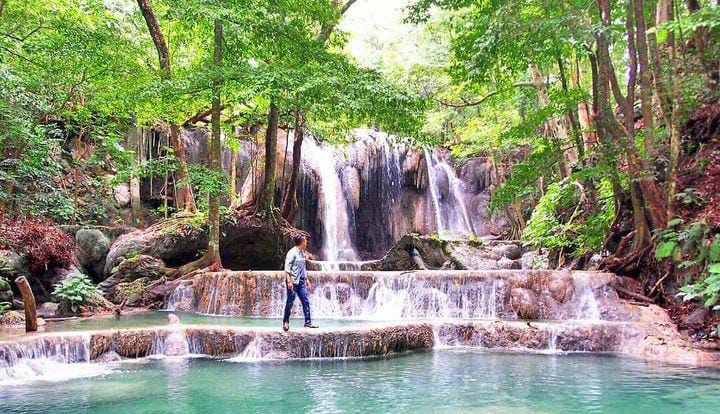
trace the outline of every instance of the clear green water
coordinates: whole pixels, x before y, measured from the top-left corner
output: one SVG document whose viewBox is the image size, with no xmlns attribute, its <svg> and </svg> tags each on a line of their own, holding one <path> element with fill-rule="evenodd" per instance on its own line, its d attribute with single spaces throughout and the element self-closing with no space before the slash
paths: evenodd
<svg viewBox="0 0 720 414">
<path fill-rule="evenodd" d="M 5 413 L 165 413 L 308 412 L 363 412 L 372 413 L 405 412 L 432 413 L 443 412 L 533 413 L 717 413 L 720 406 L 720 371 L 649 364 L 643 362 L 604 356 L 580 355 L 553 356 L 456 350 L 438 350 L 401 355 L 384 359 L 354 360 L 328 360 L 242 363 L 207 359 L 172 359 L 123 363 L 98 376 L 61 382 L 34 382 L 20 386 L 0 387 L 0 412 Z"/>
<path fill-rule="evenodd" d="M 68 331 L 131 328 L 166 325 L 169 312 L 149 312 L 139 314 L 117 317 L 79 319 L 48 323 L 45 331 Z M 282 327 L 282 320 L 273 318 L 250 318 L 214 316 L 180 312 L 172 312 L 180 318 L 181 323 L 188 325 L 206 325 L 248 327 Z M 357 325 L 359 321 L 336 319 L 319 319 L 314 322 L 323 327 L 334 327 L 348 325 Z M 304 324 L 302 319 L 292 318 L 291 327 L 300 327 Z"/>
<path fill-rule="evenodd" d="M 169 312 L 149 312 L 118 317 L 105 317 L 74 319 L 54 322 L 50 321 L 40 329 L 45 332 L 66 332 L 130 328 L 137 328 L 166 325 Z M 184 325 L 199 325 L 243 327 L 273 327 L 281 329 L 282 325 L 281 319 L 269 318 L 250 318 L 211 316 L 192 313 L 172 312 L 178 316 Z M 316 319 L 315 323 L 322 327 L 358 326 L 366 323 L 362 321 L 347 319 Z M 0 340 L 15 336 L 22 335 L 24 327 L 20 327 L 20 329 L 0 330 Z M 292 318 L 291 323 L 291 328 L 300 328 L 303 324 L 302 318 Z"/>
</svg>

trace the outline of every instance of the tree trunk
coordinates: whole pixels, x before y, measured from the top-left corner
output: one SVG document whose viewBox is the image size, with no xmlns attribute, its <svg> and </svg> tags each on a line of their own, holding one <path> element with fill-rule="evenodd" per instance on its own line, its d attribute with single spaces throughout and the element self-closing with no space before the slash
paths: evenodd
<svg viewBox="0 0 720 414">
<path fill-rule="evenodd" d="M 223 173 L 221 166 L 221 132 L 220 117 L 222 109 L 220 96 L 223 81 L 221 76 L 223 49 L 222 51 L 223 31 L 222 23 L 219 19 L 215 19 L 214 26 L 214 41 L 215 45 L 214 56 L 214 63 L 216 72 L 213 84 L 212 119 L 212 133 L 210 147 L 210 167 L 213 172 L 221 177 Z M 220 249 L 220 189 L 213 189 L 209 195 L 209 235 L 207 253 L 209 262 L 213 265 L 221 266 Z"/>
<path fill-rule="evenodd" d="M 641 78 L 645 76 L 645 84 L 641 92 L 646 105 L 645 110 L 650 109 L 649 117 L 652 118 L 652 112 L 646 89 L 649 78 L 642 71 L 647 72 L 647 46 L 644 29 L 633 30 L 632 20 L 642 19 L 640 27 L 644 28 L 644 15 L 638 18 L 635 7 L 638 3 L 628 2 L 627 17 L 628 52 L 631 62 L 627 87 L 628 97 L 623 97 L 619 89 L 610 58 L 608 40 L 603 30 L 596 34 L 597 56 L 593 63 L 594 117 L 600 142 L 604 145 L 612 145 L 608 139 L 616 139 L 627 160 L 629 173 L 632 180 L 631 187 L 631 197 L 635 229 L 635 236 L 633 244 L 633 252 L 640 252 L 650 241 L 650 230 L 665 227 L 666 221 L 665 200 L 662 196 L 662 192 L 650 170 L 649 164 L 637 151 L 634 142 L 634 123 L 630 115 L 634 99 L 634 79 L 633 67 L 635 52 L 638 51 L 638 58 L 643 52 L 645 58 L 640 58 Z M 610 88 L 623 109 L 624 124 L 620 124 L 613 113 L 609 102 Z M 597 0 L 603 25 L 609 27 L 611 19 L 610 14 L 610 4 L 608 0 Z"/>
<path fill-rule="evenodd" d="M 291 169 L 291 175 L 288 182 L 287 193 L 282 208 L 282 216 L 289 222 L 293 223 L 297 208 L 297 183 L 299 176 L 299 172 L 301 164 L 301 157 L 302 143 L 304 139 L 304 134 L 302 116 L 298 107 L 295 112 L 295 123 L 293 149 L 293 157 Z"/>
<path fill-rule="evenodd" d="M 277 133 L 279 118 L 278 109 L 273 100 L 271 100 L 268 115 L 268 125 L 265 136 L 265 159 L 264 178 L 260 192 L 259 201 L 256 208 L 256 213 L 263 215 L 267 218 L 274 218 L 275 189 L 276 181 Z"/>
<path fill-rule="evenodd" d="M 26 332 L 33 332 L 37 331 L 38 324 L 37 323 L 37 314 L 35 298 L 29 283 L 23 275 L 14 280 L 21 294 L 24 306 Z"/>
<path fill-rule="evenodd" d="M 643 0 L 632 0 L 635 8 L 636 46 L 639 66 L 641 107 L 643 116 L 643 128 L 645 147 L 645 152 L 644 157 L 648 160 L 654 156 L 654 143 L 653 132 L 654 118 L 652 104 L 652 72 L 649 65 L 648 44 L 646 34 L 646 26 Z"/>
<path fill-rule="evenodd" d="M 666 57 L 670 68 L 668 76 L 664 77 L 661 71 L 661 52 L 653 33 L 648 34 L 648 38 L 651 43 L 651 52 L 654 63 L 655 87 L 661 105 L 663 117 L 667 128 L 670 132 L 669 159 L 667 174 L 668 178 L 667 199 L 667 220 L 673 219 L 676 213 L 675 208 L 676 200 L 678 171 L 681 148 L 680 108 L 682 107 L 682 96 L 679 89 L 678 78 L 678 62 L 676 45 L 673 33 L 669 32 L 668 37 L 662 51 L 662 57 Z M 657 25 L 663 24 L 674 19 L 674 8 L 672 0 L 661 0 L 657 6 Z M 688 2 L 689 9 L 692 2 Z"/>
<path fill-rule="evenodd" d="M 230 164 L 231 176 L 230 180 L 231 194 L 231 205 L 235 204 L 237 197 L 237 153 L 233 148 L 230 152 Z"/>
<path fill-rule="evenodd" d="M 130 181 L 130 194 L 131 216 L 131 222 L 134 227 L 138 227 L 141 222 L 141 197 L 140 178 L 133 169 Z M 133 167 L 136 167 L 142 163 L 142 150 L 140 135 L 143 131 L 135 126 L 133 126 L 128 136 L 130 147 L 134 152 L 133 161 Z"/>
<path fill-rule="evenodd" d="M 175 197 L 178 208 L 192 212 L 196 212 L 196 207 L 189 177 L 186 152 L 184 143 L 180 137 L 179 128 L 175 122 L 168 122 L 170 131 L 170 143 L 172 147 L 179 164 L 178 174 L 178 179 L 175 183 Z M 160 70 L 160 75 L 162 80 L 169 80 L 171 77 L 171 71 L 169 51 L 160 27 L 149 0 L 136 0 L 145 20 L 158 55 Z"/>
<path fill-rule="evenodd" d="M 297 199 L 296 195 L 300 164 L 301 162 L 302 142 L 304 138 L 304 133 L 303 128 L 304 120 L 300 108 L 296 108 L 295 115 L 295 125 L 293 149 L 293 159 L 291 175 L 286 190 L 286 195 L 283 200 L 281 214 L 287 221 L 292 222 L 297 211 Z M 325 45 L 339 20 L 322 26 L 316 38 L 318 43 Z M 346 0 L 342 7 L 340 0 L 333 0 L 332 5 L 335 9 L 339 7 L 338 11 L 340 16 L 344 15 L 347 11 L 357 0 Z"/>
<path fill-rule="evenodd" d="M 578 159 L 583 166 L 585 162 L 585 154 L 583 141 L 581 133 L 581 128 L 576 116 L 578 112 L 578 107 L 576 106 L 567 111 L 566 115 L 568 122 L 571 127 L 571 131 L 570 133 L 574 143 Z M 567 93 L 569 92 L 568 81 L 563 57 L 558 54 L 556 57 L 560 77 L 563 90 Z"/>
</svg>

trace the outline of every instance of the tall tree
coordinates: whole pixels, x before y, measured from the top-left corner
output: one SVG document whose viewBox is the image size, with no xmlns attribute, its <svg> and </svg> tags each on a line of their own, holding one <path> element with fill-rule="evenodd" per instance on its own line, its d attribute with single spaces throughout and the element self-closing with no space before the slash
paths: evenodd
<svg viewBox="0 0 720 414">
<path fill-rule="evenodd" d="M 277 147 L 277 139 L 279 119 L 279 112 L 274 100 L 271 98 L 267 118 L 267 128 L 265 134 L 265 155 L 264 178 L 260 191 L 260 196 L 256 208 L 256 213 L 274 221 L 275 215 L 275 197 L 276 175 Z"/>
<path fill-rule="evenodd" d="M 285 195 L 282 204 L 281 215 L 290 222 L 293 222 L 297 207 L 297 184 L 302 156 L 301 155 L 305 124 L 303 114 L 303 110 L 299 106 L 299 100 L 297 97 L 294 112 L 294 125 L 293 156 L 291 168 L 291 173 L 284 193 Z M 325 23 L 321 28 L 316 38 L 318 43 L 325 47 L 329 38 L 340 19 L 350 8 L 357 0 L 348 0 L 343 4 L 338 0 L 332 0 L 332 7 L 338 11 L 338 17 L 329 22 Z"/>
<path fill-rule="evenodd" d="M 174 120 L 168 121 L 170 142 L 179 165 L 178 172 L 178 176 L 175 184 L 176 202 L 178 208 L 193 212 L 197 211 L 190 181 L 185 145 L 180 135 L 180 130 L 178 125 Z M 141 11 L 157 52 L 160 69 L 160 76 L 163 81 L 169 81 L 172 77 L 170 57 L 168 47 L 159 24 L 149 0 L 136 0 Z"/>
<path fill-rule="evenodd" d="M 213 82 L 212 115 L 212 132 L 210 150 L 210 169 L 219 176 L 223 175 L 221 164 L 221 125 L 220 120 L 222 108 L 221 109 L 222 71 L 223 47 L 223 28 L 222 21 L 217 17 L 214 22 L 214 56 L 215 76 Z M 213 266 L 222 267 L 220 253 L 220 230 L 221 226 L 220 209 L 220 202 L 221 188 L 210 190 L 209 197 L 209 230 L 208 247 L 206 253 L 208 262 Z"/>
</svg>

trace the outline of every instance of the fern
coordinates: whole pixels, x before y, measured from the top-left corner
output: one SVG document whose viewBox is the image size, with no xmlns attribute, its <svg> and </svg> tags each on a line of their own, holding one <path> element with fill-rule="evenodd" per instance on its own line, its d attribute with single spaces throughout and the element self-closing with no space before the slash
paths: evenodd
<svg viewBox="0 0 720 414">
<path fill-rule="evenodd" d="M 687 284 L 680 289 L 679 297 L 686 301 L 700 299 L 706 307 L 717 308 L 720 301 L 720 234 L 711 235 L 711 228 L 703 221 L 694 222 L 684 229 L 680 228 L 682 221 L 674 220 L 669 223 L 668 228 L 657 232 L 654 236 L 658 243 L 655 253 L 656 260 L 672 259 L 678 271 L 686 271 L 686 276 L 694 276 L 695 281 Z"/>
<path fill-rule="evenodd" d="M 710 245 L 708 257 L 711 262 L 720 262 L 720 234 L 716 234 L 714 238 L 712 244 Z"/>
<path fill-rule="evenodd" d="M 661 243 L 657 248 L 655 254 L 656 259 L 661 260 L 673 257 L 673 254 L 678 246 L 676 240 L 669 240 Z"/>
</svg>

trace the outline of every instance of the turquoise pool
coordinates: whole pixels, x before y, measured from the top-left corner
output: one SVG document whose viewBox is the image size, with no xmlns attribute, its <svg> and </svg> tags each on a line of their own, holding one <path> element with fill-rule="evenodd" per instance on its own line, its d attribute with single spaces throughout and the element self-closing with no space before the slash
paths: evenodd
<svg viewBox="0 0 720 414">
<path fill-rule="evenodd" d="M 39 330 L 46 332 L 67 332 L 130 328 L 137 328 L 167 325 L 167 319 L 169 312 L 148 312 L 136 314 L 126 315 L 118 317 L 111 316 L 103 317 L 70 319 L 61 321 L 50 321 Z M 253 328 L 258 327 L 275 327 L 282 330 L 282 320 L 274 318 L 256 318 L 215 316 L 181 312 L 171 312 L 178 316 L 184 325 L 201 325 L 243 327 Z M 350 319 L 316 319 L 315 323 L 322 327 L 360 326 L 369 322 Z M 24 326 L 17 329 L 0 329 L 0 340 L 11 337 L 22 335 L 24 331 Z M 291 318 L 291 328 L 301 328 L 303 324 L 303 319 Z"/>
<path fill-rule="evenodd" d="M 344 412 L 370 413 L 409 412 L 425 413 L 448 412 L 527 413 L 716 413 L 720 404 L 720 371 L 654 364 L 599 355 L 568 355 L 556 356 L 445 349 L 400 355 L 385 359 L 243 362 L 197 358 L 135 361 L 106 366 L 94 377 L 52 382 L 36 381 L 19 386 L 0 387 L 0 405 L 3 413 L 163 413 L 312 412 L 321 413 Z"/>
</svg>

